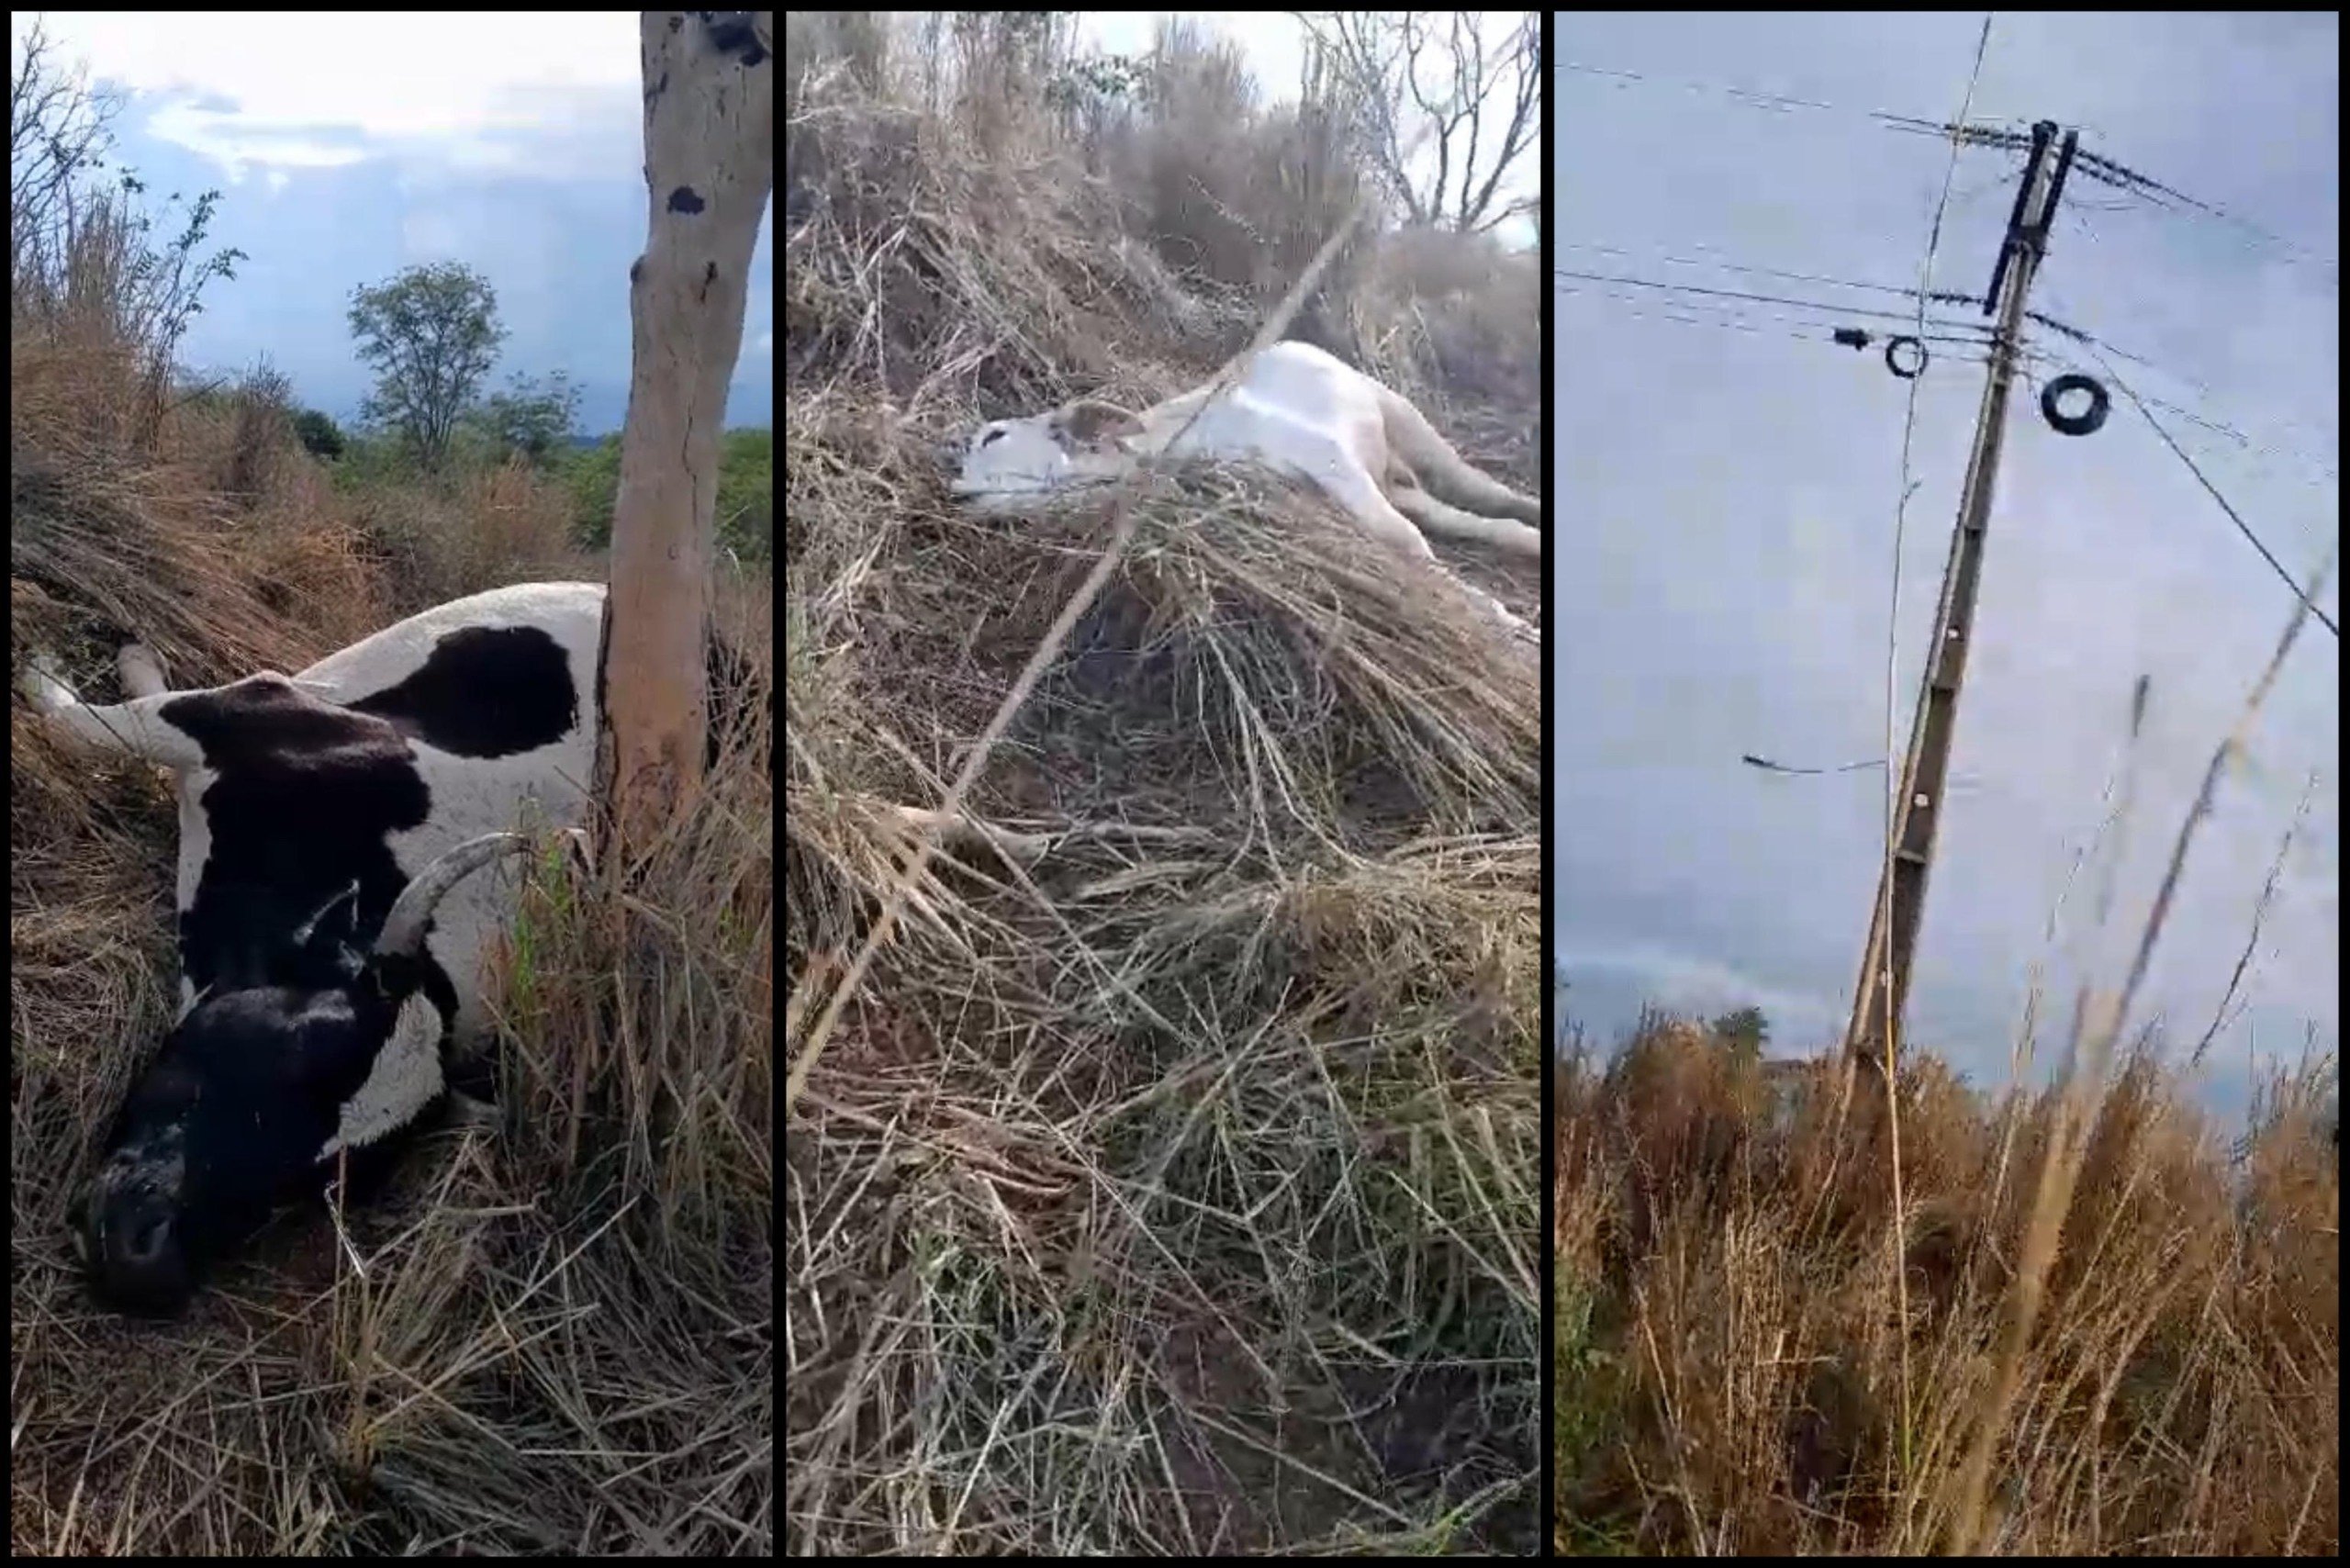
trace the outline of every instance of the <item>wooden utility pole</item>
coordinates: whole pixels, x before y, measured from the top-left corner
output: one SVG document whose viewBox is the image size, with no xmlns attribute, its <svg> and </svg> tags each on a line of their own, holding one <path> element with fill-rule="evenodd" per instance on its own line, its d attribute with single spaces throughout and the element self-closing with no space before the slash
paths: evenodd
<svg viewBox="0 0 2350 1568">
<path fill-rule="evenodd" d="M 2046 120 L 2033 127 L 2031 156 L 1983 308 L 1998 318 L 1978 421 L 1896 805 L 1892 848 L 1882 871 L 1847 1037 L 1848 1050 L 1865 1061 L 1886 1067 L 1896 1058 L 1935 835 L 1940 817 L 2008 406 L 2023 324 L 2026 295 L 2041 260 L 2078 134 L 2067 131 L 2053 163 L 2049 154 L 2059 128 Z"/>
</svg>

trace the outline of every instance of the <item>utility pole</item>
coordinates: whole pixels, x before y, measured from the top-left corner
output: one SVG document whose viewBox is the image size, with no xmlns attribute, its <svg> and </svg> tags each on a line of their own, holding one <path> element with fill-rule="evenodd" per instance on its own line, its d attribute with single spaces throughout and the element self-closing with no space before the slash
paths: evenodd
<svg viewBox="0 0 2350 1568">
<path fill-rule="evenodd" d="M 2048 155 L 2059 128 L 2043 120 L 2033 127 L 2031 156 L 1985 301 L 1985 314 L 1998 313 L 1989 371 L 1898 791 L 1891 851 L 1881 874 L 1847 1037 L 1848 1052 L 1882 1068 L 1897 1047 L 1933 846 L 1942 807 L 2006 416 L 2023 323 L 2026 295 L 2042 258 L 2078 134 L 2066 131 L 2053 164 Z"/>
</svg>

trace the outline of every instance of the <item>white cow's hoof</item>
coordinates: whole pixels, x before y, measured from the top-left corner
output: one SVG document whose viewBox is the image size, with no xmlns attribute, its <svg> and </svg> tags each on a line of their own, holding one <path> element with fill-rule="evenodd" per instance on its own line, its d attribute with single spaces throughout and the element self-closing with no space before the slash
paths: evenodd
<svg viewBox="0 0 2350 1568">
<path fill-rule="evenodd" d="M 136 699 L 162 695 L 168 689 L 165 676 L 158 656 L 145 645 L 133 642 L 123 645 L 117 654 L 117 666 L 126 698 Z"/>
</svg>

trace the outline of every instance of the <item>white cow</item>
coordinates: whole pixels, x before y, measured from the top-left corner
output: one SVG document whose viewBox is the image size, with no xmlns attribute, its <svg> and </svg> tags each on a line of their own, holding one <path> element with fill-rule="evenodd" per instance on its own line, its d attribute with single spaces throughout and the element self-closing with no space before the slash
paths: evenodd
<svg viewBox="0 0 2350 1568">
<path fill-rule="evenodd" d="M 1312 480 L 1376 537 L 1414 556 L 1434 563 L 1429 536 L 1474 541 L 1535 559 L 1542 554 L 1542 505 L 1478 471 L 1460 457 L 1408 399 L 1312 344 L 1284 341 L 1262 350 L 1211 400 L 1213 382 L 1136 413 L 1097 399 L 1080 399 L 1043 415 L 990 422 L 971 437 L 952 491 L 985 510 L 1018 507 L 1044 493 L 1122 478 L 1143 457 L 1165 454 L 1255 460 Z M 1523 623 L 1486 595 L 1466 588 L 1517 632 L 1532 635 Z"/>
</svg>

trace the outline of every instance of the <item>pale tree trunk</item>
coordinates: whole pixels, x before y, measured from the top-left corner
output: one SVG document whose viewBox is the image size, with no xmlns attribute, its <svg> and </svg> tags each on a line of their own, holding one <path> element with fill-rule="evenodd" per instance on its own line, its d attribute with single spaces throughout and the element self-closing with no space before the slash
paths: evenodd
<svg viewBox="0 0 2350 1568">
<path fill-rule="evenodd" d="M 748 268 L 773 178 L 772 12 L 646 13 L 641 25 L 649 244 L 630 273 L 633 364 L 614 513 L 602 684 L 607 714 L 599 774 L 623 845 L 649 846 L 673 812 L 688 807 L 700 786 L 706 731 L 705 659 L 718 456 L 728 388 L 742 344 Z"/>
</svg>

